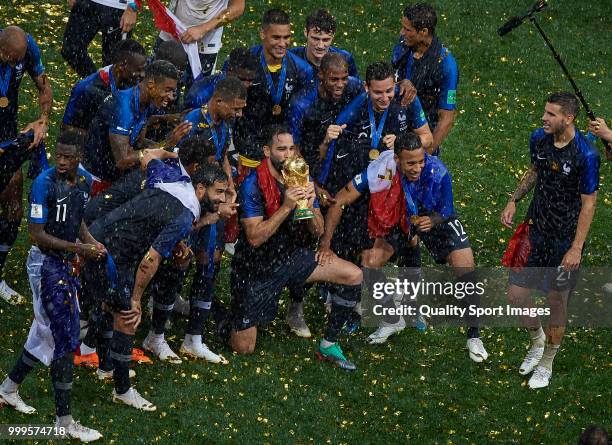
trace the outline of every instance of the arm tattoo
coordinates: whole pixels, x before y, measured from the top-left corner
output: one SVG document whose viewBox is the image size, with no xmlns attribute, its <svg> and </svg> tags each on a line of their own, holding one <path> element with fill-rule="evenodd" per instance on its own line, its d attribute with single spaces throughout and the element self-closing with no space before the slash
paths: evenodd
<svg viewBox="0 0 612 445">
<path fill-rule="evenodd" d="M 520 201 L 534 186 L 536 182 L 537 176 L 537 171 L 535 166 L 531 166 L 525 173 L 519 184 L 517 188 L 513 194 L 511 199 L 516 202 Z"/>
</svg>

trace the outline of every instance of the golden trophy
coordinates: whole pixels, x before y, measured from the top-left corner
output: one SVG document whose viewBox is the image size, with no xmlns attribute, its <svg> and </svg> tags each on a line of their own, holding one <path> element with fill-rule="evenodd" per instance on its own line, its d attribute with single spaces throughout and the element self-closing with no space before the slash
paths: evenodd
<svg viewBox="0 0 612 445">
<path fill-rule="evenodd" d="M 299 156 L 294 156 L 285 160 L 283 164 L 282 174 L 286 187 L 300 187 L 306 190 L 309 182 L 309 167 L 303 158 Z M 311 219 L 315 217 L 314 213 L 308 206 L 308 199 L 303 199 L 298 201 L 294 212 L 293 221 Z"/>
</svg>

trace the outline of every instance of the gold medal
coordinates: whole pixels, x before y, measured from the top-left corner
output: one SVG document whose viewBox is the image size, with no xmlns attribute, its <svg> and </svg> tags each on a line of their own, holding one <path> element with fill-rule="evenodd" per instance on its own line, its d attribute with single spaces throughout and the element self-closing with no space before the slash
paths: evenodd
<svg viewBox="0 0 612 445">
<path fill-rule="evenodd" d="M 5 96 L 1 97 L 0 98 L 0 108 L 6 108 L 9 104 L 9 99 Z"/>
<path fill-rule="evenodd" d="M 278 104 L 275 104 L 272 109 L 272 113 L 275 117 L 276 116 L 280 115 L 282 111 L 282 107 Z"/>
<path fill-rule="evenodd" d="M 378 158 L 380 154 L 379 150 L 375 149 L 371 149 L 369 152 L 369 158 L 372 160 L 374 160 Z"/>
<path fill-rule="evenodd" d="M 416 225 L 417 222 L 419 217 L 418 215 L 414 215 L 410 216 L 410 221 L 411 225 Z"/>
</svg>

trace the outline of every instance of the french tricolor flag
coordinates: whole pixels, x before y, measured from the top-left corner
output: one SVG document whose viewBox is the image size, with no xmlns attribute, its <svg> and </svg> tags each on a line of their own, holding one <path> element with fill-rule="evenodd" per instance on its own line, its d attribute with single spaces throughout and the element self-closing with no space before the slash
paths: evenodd
<svg viewBox="0 0 612 445">
<path fill-rule="evenodd" d="M 147 0 L 151 11 L 153 15 L 156 28 L 170 34 L 180 41 L 180 35 L 186 31 L 187 27 L 166 7 L 158 0 Z M 194 79 L 201 74 L 202 69 L 197 47 L 197 42 L 193 42 L 188 44 L 182 44 L 188 56 L 189 63 L 192 70 L 192 74 Z"/>
</svg>

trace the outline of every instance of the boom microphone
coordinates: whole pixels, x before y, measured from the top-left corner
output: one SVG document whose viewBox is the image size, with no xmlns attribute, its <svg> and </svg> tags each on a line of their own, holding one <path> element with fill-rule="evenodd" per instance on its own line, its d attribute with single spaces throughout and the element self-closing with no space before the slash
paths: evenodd
<svg viewBox="0 0 612 445">
<path fill-rule="evenodd" d="M 511 31 L 521 25 L 526 18 L 532 17 L 534 13 L 539 12 L 544 9 L 547 5 L 546 0 L 537 0 L 534 4 L 526 13 L 519 16 L 512 17 L 497 30 L 499 36 L 503 36 Z"/>
</svg>

